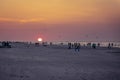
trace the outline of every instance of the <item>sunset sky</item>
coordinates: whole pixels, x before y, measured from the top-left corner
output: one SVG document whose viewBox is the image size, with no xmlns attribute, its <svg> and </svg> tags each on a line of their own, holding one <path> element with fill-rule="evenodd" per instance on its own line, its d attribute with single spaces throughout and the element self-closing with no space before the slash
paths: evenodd
<svg viewBox="0 0 120 80">
<path fill-rule="evenodd" d="M 42 37 L 44 41 L 120 41 L 120 0 L 0 0 L 0 41 L 4 40 L 21 41 L 37 41 L 37 38 Z"/>
</svg>

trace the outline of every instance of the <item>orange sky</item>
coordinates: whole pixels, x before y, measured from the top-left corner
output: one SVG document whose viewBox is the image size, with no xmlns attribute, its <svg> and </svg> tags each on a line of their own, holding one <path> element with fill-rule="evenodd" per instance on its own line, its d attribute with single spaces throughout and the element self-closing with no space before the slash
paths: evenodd
<svg viewBox="0 0 120 80">
<path fill-rule="evenodd" d="M 23 26 L 21 27 L 29 26 L 32 22 L 34 25 L 30 27 L 29 28 L 31 29 L 37 25 L 36 27 L 40 28 L 41 29 L 40 27 L 44 27 L 40 25 L 42 24 L 46 25 L 45 28 L 49 29 L 51 23 L 52 24 L 59 24 L 57 25 L 52 25 L 52 26 L 53 30 L 49 31 L 48 34 L 52 32 L 50 31 L 54 32 L 54 28 L 53 27 L 55 27 L 59 28 L 59 27 L 64 26 L 69 27 L 68 23 L 69 24 L 74 24 L 78 26 L 82 26 L 83 23 L 85 27 L 86 25 L 86 28 L 82 27 L 77 27 L 77 29 L 81 29 L 80 28 L 84 29 L 91 28 L 95 28 L 96 26 L 100 26 L 105 28 L 106 30 L 110 24 L 111 25 L 111 24 L 116 26 L 115 29 L 118 29 L 120 25 L 119 23 L 120 19 L 120 0 L 0 0 L 0 30 L 2 34 L 0 35 L 5 35 L 5 34 L 7 27 L 2 30 L 7 24 L 12 27 L 14 23 L 14 27 Z M 89 31 L 86 31 L 87 32 L 82 34 L 88 34 Z M 110 33 L 114 32 L 113 33 L 117 31 L 112 31 Z M 94 27 L 88 27 L 89 25 Z M 111 26 L 111 30 L 112 28 L 113 30 L 113 26 Z M 109 39 L 112 39 L 112 36 L 110 36 L 111 38 Z M 105 34 L 109 34 L 109 32 L 108 33 Z M 72 27 L 71 30 L 73 29 Z M 78 33 L 80 32 L 79 30 Z M 48 36 L 47 33 L 46 35 Z M 60 26 L 58 27 L 56 26 Z M 34 30 L 33 32 L 35 32 Z M 18 34 L 20 34 L 19 32 Z M 66 25 L 67 23 L 67 26 Z M 9 30 L 8 31 L 9 33 Z M 62 33 L 62 30 L 61 31 Z"/>
<path fill-rule="evenodd" d="M 62 22 L 70 20 L 70 21 L 75 20 L 75 21 L 78 20 L 78 21 L 89 20 L 92 18 L 94 18 L 98 21 L 100 20 L 104 20 L 104 17 L 110 17 L 115 15 L 119 15 L 120 13 L 120 0 L 0 0 L 0 21 L 10 21 L 27 22 L 45 22 L 50 23 L 48 22 L 53 22 L 53 23 L 57 21 L 58 22 Z M 95 18 L 99 18 L 99 20 L 97 19 Z"/>
</svg>

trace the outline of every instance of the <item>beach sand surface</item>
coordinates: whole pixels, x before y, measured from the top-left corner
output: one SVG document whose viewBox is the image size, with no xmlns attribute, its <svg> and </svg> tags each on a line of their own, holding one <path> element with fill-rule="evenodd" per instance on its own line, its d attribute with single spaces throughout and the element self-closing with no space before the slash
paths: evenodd
<svg viewBox="0 0 120 80">
<path fill-rule="evenodd" d="M 65 46 L 48 46 L 46 47 L 42 46 L 36 47 L 32 46 L 34 47 L 23 47 L 5 48 L 0 48 L 0 80 L 120 80 L 120 49 L 113 49 L 101 48 L 97 49 L 85 48 L 81 48 L 79 52 L 75 52 L 74 49 L 70 49 L 70 50 Z"/>
</svg>

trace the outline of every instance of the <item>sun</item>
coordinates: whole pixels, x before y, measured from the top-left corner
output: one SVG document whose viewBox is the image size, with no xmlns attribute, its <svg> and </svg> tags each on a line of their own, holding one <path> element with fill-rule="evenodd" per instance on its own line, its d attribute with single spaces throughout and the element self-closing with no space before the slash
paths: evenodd
<svg viewBox="0 0 120 80">
<path fill-rule="evenodd" d="M 42 38 L 38 38 L 38 41 L 41 42 L 44 40 Z"/>
</svg>

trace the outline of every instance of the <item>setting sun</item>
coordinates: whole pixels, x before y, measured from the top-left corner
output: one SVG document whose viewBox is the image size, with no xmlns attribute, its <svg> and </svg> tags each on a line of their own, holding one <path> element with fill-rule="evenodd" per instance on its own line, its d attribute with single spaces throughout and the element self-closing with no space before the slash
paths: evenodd
<svg viewBox="0 0 120 80">
<path fill-rule="evenodd" d="M 39 43 L 40 42 L 44 40 L 42 38 L 38 38 Z"/>
</svg>

